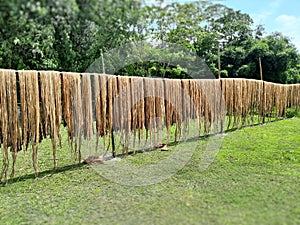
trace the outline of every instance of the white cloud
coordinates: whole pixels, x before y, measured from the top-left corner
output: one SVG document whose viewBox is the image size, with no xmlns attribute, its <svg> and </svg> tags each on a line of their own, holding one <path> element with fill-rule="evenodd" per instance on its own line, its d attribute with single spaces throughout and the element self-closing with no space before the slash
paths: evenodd
<svg viewBox="0 0 300 225">
<path fill-rule="evenodd" d="M 299 29 L 300 27 L 300 17 L 298 17 L 290 15 L 283 14 L 279 16 L 274 20 L 278 23 L 283 26 L 284 29 L 291 29 L 289 30 L 295 29 Z"/>
<path fill-rule="evenodd" d="M 254 24 L 258 25 L 259 24 L 263 24 L 263 20 L 264 21 L 271 15 L 273 14 L 267 11 L 263 11 L 265 12 L 262 12 L 258 14 L 253 14 L 255 13 L 250 14 L 251 18 L 253 18 L 254 22 Z"/>
<path fill-rule="evenodd" d="M 300 17 L 298 17 L 291 15 L 282 14 L 275 19 L 276 24 L 277 23 L 280 30 L 278 30 L 284 34 L 284 35 L 289 37 L 291 38 L 293 43 L 295 44 L 299 51 L 300 49 Z"/>
<path fill-rule="evenodd" d="M 277 15 L 280 10 L 281 5 L 283 4 L 283 0 L 275 0 L 271 2 L 265 8 L 258 13 L 254 14 L 250 14 L 251 16 L 254 20 L 254 24 L 256 25 L 261 24 L 263 25 L 272 23 L 272 26 L 274 26 L 273 30 L 267 30 L 268 34 L 270 32 L 277 31 L 281 32 L 284 35 L 290 37 L 292 41 L 300 52 L 300 17 L 294 16 L 292 15 L 282 14 L 278 16 Z"/>
<path fill-rule="evenodd" d="M 251 14 L 251 16 L 254 20 L 254 22 L 256 25 L 259 24 L 263 24 L 266 19 L 267 19 L 275 13 L 281 5 L 282 4 L 282 0 L 274 0 L 267 5 L 266 9 L 261 10 L 260 12 L 255 14 Z"/>
</svg>

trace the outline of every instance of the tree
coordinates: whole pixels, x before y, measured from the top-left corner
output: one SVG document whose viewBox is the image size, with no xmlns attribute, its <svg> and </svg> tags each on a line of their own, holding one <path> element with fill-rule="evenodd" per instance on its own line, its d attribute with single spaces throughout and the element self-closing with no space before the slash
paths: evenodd
<svg viewBox="0 0 300 225">
<path fill-rule="evenodd" d="M 205 17 L 207 22 L 206 29 L 209 32 L 213 31 L 219 34 L 219 38 L 226 41 L 228 43 L 234 43 L 237 45 L 251 37 L 253 31 L 251 27 L 253 23 L 252 18 L 247 14 L 243 13 L 240 11 L 236 11 L 223 5 L 219 4 L 215 4 L 208 6 L 205 10 Z"/>
<path fill-rule="evenodd" d="M 51 69 L 83 72 L 96 58 L 100 56 L 100 52 L 117 46 L 128 40 L 132 35 L 139 14 L 134 12 L 140 8 L 140 3 L 136 0 L 117 1 L 103 0 L 66 0 L 58 1 L 42 0 L 38 1 L 32 0 L 9 1 L 5 0 L 5 6 L 0 15 L 0 39 L 1 43 L 0 50 L 0 59 L 1 67 L 5 68 L 20 69 Z"/>
<path fill-rule="evenodd" d="M 1 38 L 0 36 L 1 43 L 0 50 L 1 66 L 5 68 L 24 69 L 38 68 L 47 69 L 54 69 L 57 65 L 56 54 L 53 49 L 54 31 L 54 27 L 50 24 L 44 25 L 35 21 L 32 17 L 42 18 L 45 10 L 40 4 L 28 1 L 27 3 L 18 1 L 4 5 L 6 10 L 1 13 L 0 28 Z"/>
<path fill-rule="evenodd" d="M 156 75 L 172 77 L 179 77 L 184 76 L 188 69 L 193 71 L 193 63 L 183 66 L 183 64 L 169 65 L 173 57 L 178 58 L 188 51 L 204 60 L 216 77 L 218 73 L 218 53 L 220 49 L 222 77 L 243 77 L 259 79 L 259 72 L 258 59 L 261 58 L 262 62 L 264 79 L 268 81 L 287 83 L 299 82 L 300 63 L 298 51 L 288 38 L 279 33 L 275 33 L 265 36 L 264 27 L 260 25 L 253 29 L 253 21 L 249 15 L 232 9 L 220 4 L 202 1 L 182 4 L 177 3 L 167 4 L 162 0 L 157 0 L 158 4 L 150 5 L 142 5 L 140 0 L 63 0 L 59 1 L 45 0 L 2 0 L 0 15 L 0 64 L 1 68 L 22 69 L 38 69 L 83 72 L 102 54 L 131 42 L 147 41 L 163 48 L 172 48 L 167 43 L 175 43 L 183 48 L 177 48 L 178 53 L 175 57 L 171 53 L 174 49 L 162 56 L 146 45 L 144 53 L 157 55 L 157 60 L 142 63 L 139 53 L 134 53 L 135 64 L 118 71 L 123 74 L 142 74 L 143 76 Z"/>
<path fill-rule="evenodd" d="M 253 70 L 250 72 L 252 77 L 257 78 L 259 73 L 258 59 L 261 58 L 263 71 L 263 76 L 264 80 L 273 82 L 282 83 L 292 83 L 297 81 L 299 76 L 299 70 L 297 66 L 299 63 L 299 55 L 295 46 L 291 43 L 290 39 L 284 36 L 280 33 L 276 32 L 265 37 L 255 42 L 248 53 L 247 57 L 247 61 L 250 65 L 254 63 L 256 64 L 255 69 L 252 65 Z"/>
</svg>

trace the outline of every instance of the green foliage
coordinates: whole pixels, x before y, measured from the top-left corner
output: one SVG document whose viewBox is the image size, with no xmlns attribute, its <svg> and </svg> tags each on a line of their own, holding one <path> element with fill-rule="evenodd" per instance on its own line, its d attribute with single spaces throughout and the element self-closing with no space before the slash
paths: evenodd
<svg viewBox="0 0 300 225">
<path fill-rule="evenodd" d="M 138 0 L 89 0 L 64 0 L 60 1 L 40 0 L 27 0 L 13 1 L 3 0 L 1 4 L 0 21 L 0 67 L 16 69 L 44 69 L 83 72 L 97 59 L 101 56 L 101 52 L 109 52 L 110 50 L 131 42 L 146 41 L 161 45 L 168 43 L 176 43 L 204 60 L 216 77 L 218 73 L 218 48 L 220 52 L 222 77 L 240 77 L 260 79 L 258 59 L 261 58 L 263 70 L 263 78 L 268 81 L 283 83 L 295 83 L 300 82 L 300 60 L 299 53 L 290 39 L 277 32 L 266 35 L 262 24 L 253 29 L 253 20 L 249 15 L 232 9 L 223 5 L 205 1 L 201 1 L 181 4 L 177 3 L 168 4 L 161 0 L 152 5 L 144 5 Z M 171 77 L 180 77 L 183 71 L 189 69 L 182 64 L 168 65 L 164 63 L 158 64 L 162 57 L 158 56 L 156 61 L 138 62 L 142 59 L 134 60 L 136 64 L 118 71 L 122 74 L 148 76 L 160 72 L 160 76 L 167 74 Z M 144 51 L 152 55 L 152 50 L 147 47 Z M 132 53 L 129 57 L 140 58 Z M 182 72 L 177 70 L 182 67 Z"/>
<path fill-rule="evenodd" d="M 100 54 L 100 49 L 110 49 L 120 44 L 131 37 L 131 27 L 135 25 L 137 18 L 136 10 L 140 7 L 138 1 L 129 0 L 125 1 L 93 0 L 94 1 L 78 0 L 46 1 L 23 0 L 21 1 L 10 2 L 5 5 L 5 9 L 0 15 L 0 39 L 1 43 L 0 50 L 0 65 L 2 68 L 23 69 L 49 69 L 84 72 L 87 68 Z"/>
<path fill-rule="evenodd" d="M 216 77 L 218 73 L 218 48 L 220 49 L 221 67 L 221 71 L 222 77 L 242 77 L 247 78 L 260 79 L 259 66 L 259 57 L 262 61 L 263 73 L 264 80 L 280 83 L 295 83 L 299 81 L 299 54 L 296 48 L 292 44 L 290 40 L 279 33 L 276 33 L 265 36 L 264 28 L 261 24 L 254 29 L 252 29 L 253 21 L 249 15 L 232 9 L 220 4 L 214 4 L 203 1 L 184 4 L 171 4 L 161 8 L 159 5 L 147 8 L 146 18 L 152 18 L 149 20 L 151 25 L 147 31 L 148 36 L 159 42 L 175 42 L 192 51 L 205 61 Z"/>
</svg>

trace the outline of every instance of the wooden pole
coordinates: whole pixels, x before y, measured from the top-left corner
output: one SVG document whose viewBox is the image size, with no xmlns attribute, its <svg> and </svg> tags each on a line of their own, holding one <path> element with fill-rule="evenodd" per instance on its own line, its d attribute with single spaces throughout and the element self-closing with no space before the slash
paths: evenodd
<svg viewBox="0 0 300 225">
<path fill-rule="evenodd" d="M 115 144 L 114 133 L 112 129 L 111 133 L 111 137 L 112 147 L 112 155 L 114 159 L 116 157 L 116 153 Z"/>
<path fill-rule="evenodd" d="M 221 76 L 221 67 L 220 52 L 220 45 L 218 45 L 218 77 L 220 80 Z"/>
<path fill-rule="evenodd" d="M 262 68 L 261 57 L 259 57 L 259 63 L 260 73 L 260 77 L 262 81 L 263 79 L 263 73 Z"/>
<path fill-rule="evenodd" d="M 105 70 L 105 66 L 104 61 L 103 52 L 101 48 L 101 54 L 102 64 L 102 68 L 103 74 L 106 74 Z"/>
<path fill-rule="evenodd" d="M 260 78 L 263 83 L 263 92 L 262 90 L 263 94 L 263 121 L 262 121 L 264 125 L 265 121 L 265 100 L 266 98 L 265 93 L 265 89 L 263 79 L 263 73 L 262 68 L 261 57 L 259 57 L 259 62 L 260 74 Z"/>
</svg>

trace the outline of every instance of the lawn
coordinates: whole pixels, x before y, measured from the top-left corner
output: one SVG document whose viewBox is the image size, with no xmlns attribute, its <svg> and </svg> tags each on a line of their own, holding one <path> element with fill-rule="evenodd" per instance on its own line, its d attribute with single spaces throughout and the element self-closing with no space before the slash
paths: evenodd
<svg viewBox="0 0 300 225">
<path fill-rule="evenodd" d="M 204 171 L 200 172 L 199 167 L 203 153 L 208 140 L 197 140 L 198 148 L 185 166 L 175 174 L 159 183 L 145 186 L 129 186 L 118 184 L 100 175 L 92 167 L 76 163 L 71 157 L 67 148 L 63 148 L 58 154 L 59 167 L 58 171 L 52 174 L 51 145 L 50 141 L 44 141 L 39 148 L 40 160 L 40 173 L 39 178 L 34 178 L 29 153 L 25 156 L 20 152 L 18 169 L 15 179 L 10 180 L 8 184 L 0 188 L 0 224 L 300 224 L 300 118 L 294 118 L 271 123 L 264 125 L 254 126 L 226 133 L 220 150 L 210 167 Z M 166 158 L 172 154 L 174 147 L 170 147 L 170 151 L 165 152 L 158 150 L 134 155 L 113 163 L 117 166 L 125 162 L 138 166 L 149 165 Z"/>
</svg>

